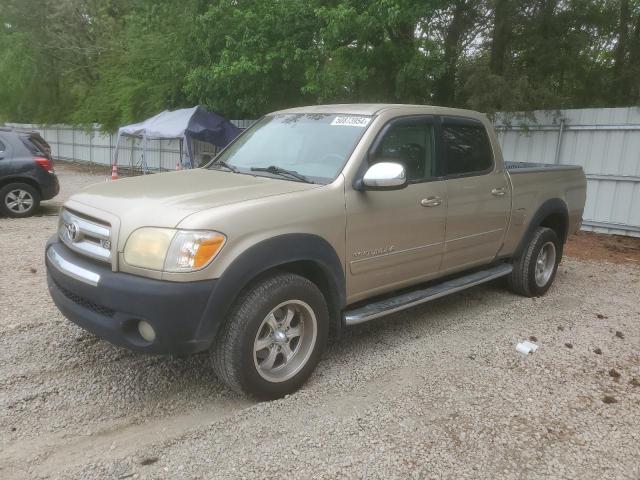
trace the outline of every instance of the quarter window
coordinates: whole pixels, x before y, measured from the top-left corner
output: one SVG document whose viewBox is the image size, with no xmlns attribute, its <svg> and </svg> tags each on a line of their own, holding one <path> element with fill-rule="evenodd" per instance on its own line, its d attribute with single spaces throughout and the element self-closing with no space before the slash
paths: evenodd
<svg viewBox="0 0 640 480">
<path fill-rule="evenodd" d="M 444 123 L 442 127 L 443 144 L 446 158 L 446 175 L 460 175 L 477 173 L 485 171 L 491 168 L 493 164 L 493 156 L 488 137 L 484 128 L 482 125 L 470 125 L 450 124 Z"/>
<path fill-rule="evenodd" d="M 20 138 L 25 147 L 29 150 L 31 154 L 36 155 L 47 155 L 43 148 L 41 143 L 37 142 L 33 137 L 27 136 L 21 136 Z"/>
<path fill-rule="evenodd" d="M 423 119 L 409 119 L 400 121 L 389 129 L 373 153 L 370 164 L 386 161 L 403 164 L 409 181 L 417 181 L 431 178 L 436 176 L 435 145 L 435 138 L 434 127 Z"/>
</svg>

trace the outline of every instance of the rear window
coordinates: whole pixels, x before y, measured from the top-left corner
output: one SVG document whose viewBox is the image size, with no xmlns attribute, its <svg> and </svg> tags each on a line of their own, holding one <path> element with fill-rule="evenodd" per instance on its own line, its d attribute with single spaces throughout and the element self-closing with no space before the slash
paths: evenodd
<svg viewBox="0 0 640 480">
<path fill-rule="evenodd" d="M 38 145 L 41 150 L 45 152 L 50 152 L 51 148 L 49 144 L 38 134 L 35 134 L 30 136 L 31 141 Z"/>
<path fill-rule="evenodd" d="M 25 147 L 29 150 L 31 154 L 35 155 L 39 155 L 48 156 L 47 150 L 35 137 L 29 136 L 21 136 L 20 138 Z"/>
</svg>

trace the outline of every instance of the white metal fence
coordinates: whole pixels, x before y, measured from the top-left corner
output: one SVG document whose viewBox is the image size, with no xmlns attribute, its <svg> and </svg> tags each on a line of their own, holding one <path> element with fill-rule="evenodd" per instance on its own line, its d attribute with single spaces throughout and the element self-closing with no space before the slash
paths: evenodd
<svg viewBox="0 0 640 480">
<path fill-rule="evenodd" d="M 102 132 L 97 125 L 90 129 L 85 129 L 64 125 L 40 125 L 8 123 L 6 125 L 11 127 L 38 131 L 51 146 L 53 158 L 106 166 L 111 164 L 115 147 L 117 135 Z M 180 160 L 181 153 L 186 156 L 186 148 L 181 151 L 180 140 L 153 140 L 149 139 L 146 152 L 146 164 L 149 170 L 171 170 L 175 169 Z M 123 136 L 120 141 L 118 157 L 118 165 L 133 171 L 140 170 L 142 166 L 142 139 Z M 214 146 L 204 142 L 194 141 L 194 158 L 196 165 L 210 158 L 218 151 Z M 231 120 L 235 125 L 243 129 L 251 125 L 252 120 Z"/>
<path fill-rule="evenodd" d="M 498 123 L 497 130 L 505 159 L 509 161 L 581 165 L 587 175 L 587 198 L 584 215 L 583 229 L 601 232 L 634 236 L 640 236 L 640 107 L 624 108 L 578 109 L 553 112 L 532 111 L 533 120 L 518 120 L 506 125 Z"/>
<path fill-rule="evenodd" d="M 550 163 L 582 165 L 589 181 L 584 217 L 583 229 L 625 235 L 640 236 L 640 108 L 617 108 L 568 110 L 553 112 L 536 111 L 522 117 L 513 117 L 509 123 L 498 121 L 496 125 L 505 160 L 519 162 Z M 115 145 L 115 135 L 104 134 L 96 127 L 89 131 L 62 125 L 40 126 L 25 124 L 7 124 L 19 128 L 38 130 L 51 145 L 55 158 L 105 165 L 110 165 Z M 147 163 L 150 169 L 174 169 L 180 158 L 179 140 L 148 141 Z M 119 156 L 119 165 L 139 170 L 142 152 L 140 140 L 122 138 Z M 198 142 L 193 147 L 197 164 L 199 159 L 205 160 L 216 152 L 212 146 Z M 251 120 L 232 121 L 242 129 L 252 124 Z"/>
</svg>

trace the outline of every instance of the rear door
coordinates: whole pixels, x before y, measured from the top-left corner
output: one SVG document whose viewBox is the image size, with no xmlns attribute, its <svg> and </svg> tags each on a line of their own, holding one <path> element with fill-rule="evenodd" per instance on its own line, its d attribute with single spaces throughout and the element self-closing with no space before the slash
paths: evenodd
<svg viewBox="0 0 640 480">
<path fill-rule="evenodd" d="M 12 149 L 10 141 L 0 132 L 0 178 L 4 175 L 8 175 L 11 171 L 11 165 Z"/>
<path fill-rule="evenodd" d="M 502 244 L 510 209 L 510 194 L 509 185 L 504 169 L 496 164 L 490 141 L 484 126 L 480 121 L 458 117 L 443 117 L 441 123 L 441 135 L 446 182 L 446 193 L 448 202 L 444 253 L 441 274 L 449 273 L 488 263 L 494 259 Z"/>
<path fill-rule="evenodd" d="M 393 120 L 383 128 L 374 143 L 363 166 L 363 170 L 377 162 L 386 161 L 401 163 L 405 168 L 409 184 L 401 190 L 361 191 L 347 189 L 346 196 L 347 218 L 347 279 L 351 300 L 356 300 L 432 278 L 438 275 L 442 258 L 446 209 L 445 181 L 439 176 L 438 159 L 436 154 L 437 130 L 433 116 L 410 116 Z"/>
</svg>

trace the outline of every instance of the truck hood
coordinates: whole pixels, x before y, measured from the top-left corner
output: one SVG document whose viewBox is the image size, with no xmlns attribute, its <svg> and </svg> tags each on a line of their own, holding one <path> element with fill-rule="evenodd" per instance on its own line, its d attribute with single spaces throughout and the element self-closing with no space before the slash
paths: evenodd
<svg viewBox="0 0 640 480">
<path fill-rule="evenodd" d="M 69 204 L 73 206 L 79 204 L 87 206 L 92 210 L 99 210 L 119 218 L 122 225 L 136 228 L 142 226 L 174 227 L 187 216 L 200 211 L 229 204 L 311 189 L 319 185 L 215 170 L 195 169 L 148 175 L 97 184 L 88 187 L 71 197 Z"/>
</svg>

